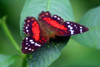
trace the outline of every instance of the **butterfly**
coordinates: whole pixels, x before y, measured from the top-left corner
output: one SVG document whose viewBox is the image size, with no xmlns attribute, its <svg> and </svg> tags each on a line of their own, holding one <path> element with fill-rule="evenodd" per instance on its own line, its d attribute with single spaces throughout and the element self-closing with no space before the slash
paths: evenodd
<svg viewBox="0 0 100 67">
<path fill-rule="evenodd" d="M 42 46 L 49 41 L 50 38 L 55 38 L 55 36 L 68 36 L 78 34 L 85 32 L 89 30 L 87 27 L 77 23 L 69 21 L 64 21 L 60 16 L 56 15 L 51 15 L 49 11 L 45 12 L 43 11 L 39 14 L 38 21 L 36 18 L 32 17 L 26 17 L 25 21 L 24 19 L 25 23 L 23 29 L 24 33 L 28 35 L 28 36 L 25 37 L 22 42 L 22 47 L 21 49 L 22 53 L 27 54 L 34 51 Z"/>
</svg>

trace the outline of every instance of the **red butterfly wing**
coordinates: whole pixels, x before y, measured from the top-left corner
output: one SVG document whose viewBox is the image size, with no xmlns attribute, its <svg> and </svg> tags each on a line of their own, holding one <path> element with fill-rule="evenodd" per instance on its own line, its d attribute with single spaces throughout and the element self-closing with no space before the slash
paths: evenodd
<svg viewBox="0 0 100 67">
<path fill-rule="evenodd" d="M 40 34 L 39 25 L 37 21 L 34 17 L 26 17 L 25 23 L 24 26 L 24 30 L 22 30 L 26 33 L 25 34 L 29 35 L 33 35 Z M 36 30 L 37 28 L 37 32 Z M 36 29 L 33 29 L 34 28 Z M 34 30 L 35 30 L 35 31 L 34 32 Z"/>
<path fill-rule="evenodd" d="M 65 21 L 59 16 L 55 15 L 52 16 L 49 12 L 41 12 L 39 15 L 39 20 L 43 22 L 43 25 L 45 22 L 51 31 L 52 31 L 54 35 L 63 36 L 71 36 L 69 35 L 79 34 L 87 31 L 90 30 L 86 27 L 77 23 L 72 22 L 68 21 L 63 22 Z M 51 27 L 49 27 L 49 26 L 50 26 Z"/>
<path fill-rule="evenodd" d="M 61 25 L 65 26 L 63 27 L 67 29 L 57 29 L 55 34 L 59 36 L 70 36 L 71 35 L 83 33 L 89 30 L 87 27 L 77 23 L 68 21 L 66 21 Z"/>
<path fill-rule="evenodd" d="M 44 28 L 41 28 L 37 21 L 34 17 L 27 17 L 25 21 L 24 27 L 24 31 L 26 35 L 27 34 L 30 36 L 26 36 L 22 42 L 22 49 L 21 49 L 24 54 L 29 53 L 37 49 L 45 44 L 49 39 L 48 35 L 46 35 L 46 32 L 42 29 Z"/>
<path fill-rule="evenodd" d="M 61 24 L 65 21 L 59 16 L 55 15 L 52 16 L 49 11 L 45 12 L 42 11 L 39 15 L 39 19 L 38 17 L 39 20 L 47 23 L 51 25 L 52 26 L 53 24 L 54 26 L 56 22 L 58 25 L 58 23 Z M 48 21 L 50 22 L 47 22 Z M 54 22 L 55 22 L 55 23 L 54 24 Z"/>
</svg>

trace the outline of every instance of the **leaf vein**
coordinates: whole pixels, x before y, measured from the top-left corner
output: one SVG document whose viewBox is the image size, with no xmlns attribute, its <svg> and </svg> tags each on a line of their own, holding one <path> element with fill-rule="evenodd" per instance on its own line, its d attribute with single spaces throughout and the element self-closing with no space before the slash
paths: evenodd
<svg viewBox="0 0 100 67">
<path fill-rule="evenodd" d="M 49 11 L 50 1 L 52 0 L 48 0 L 47 7 L 47 9 L 45 10 Z"/>
</svg>

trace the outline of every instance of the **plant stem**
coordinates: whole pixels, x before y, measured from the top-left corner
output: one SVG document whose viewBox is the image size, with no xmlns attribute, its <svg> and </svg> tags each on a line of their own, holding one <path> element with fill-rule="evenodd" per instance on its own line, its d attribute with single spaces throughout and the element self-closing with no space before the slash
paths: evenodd
<svg viewBox="0 0 100 67">
<path fill-rule="evenodd" d="M 5 20 L 6 22 L 6 16 L 4 16 L 0 21 L 1 26 L 7 36 L 12 43 L 19 52 L 20 52 L 20 48 L 12 36 L 8 28 L 7 27 Z"/>
<path fill-rule="evenodd" d="M 24 60 L 23 58 L 22 66 L 20 67 L 27 67 L 27 64 L 26 55 L 24 55 Z"/>
</svg>

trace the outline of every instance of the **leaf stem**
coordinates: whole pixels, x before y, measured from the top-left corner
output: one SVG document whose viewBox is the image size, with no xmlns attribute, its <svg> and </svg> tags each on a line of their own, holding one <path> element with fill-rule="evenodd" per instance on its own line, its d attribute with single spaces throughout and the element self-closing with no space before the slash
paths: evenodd
<svg viewBox="0 0 100 67">
<path fill-rule="evenodd" d="M 47 11 L 49 11 L 50 1 L 51 0 L 48 0 L 47 7 Z"/>
<path fill-rule="evenodd" d="M 1 26 L 7 36 L 12 43 L 19 52 L 20 52 L 20 48 L 12 36 L 8 28 L 7 27 L 5 20 L 6 22 L 6 16 L 4 16 L 0 21 Z"/>
<path fill-rule="evenodd" d="M 26 59 L 27 55 L 24 55 L 24 60 L 23 58 L 22 66 L 20 67 L 27 67 L 27 60 Z"/>
</svg>

